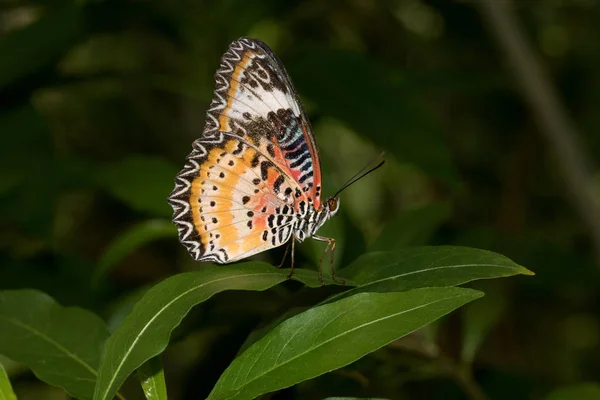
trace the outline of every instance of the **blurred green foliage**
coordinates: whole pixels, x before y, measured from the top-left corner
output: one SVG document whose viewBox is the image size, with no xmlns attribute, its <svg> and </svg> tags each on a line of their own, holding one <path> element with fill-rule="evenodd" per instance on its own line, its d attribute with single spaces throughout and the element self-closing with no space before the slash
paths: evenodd
<svg viewBox="0 0 600 400">
<path fill-rule="evenodd" d="M 469 386 L 474 383 L 488 399 L 583 399 L 583 393 L 596 393 L 600 358 L 600 276 L 585 226 L 568 204 L 564 186 L 530 112 L 475 8 L 469 2 L 441 0 L 225 1 L 216 2 L 136 0 L 40 1 L 11 0 L 0 3 L 0 246 L 0 289 L 34 288 L 46 292 L 63 305 L 90 308 L 115 327 L 148 285 L 175 273 L 198 268 L 167 228 L 170 211 L 165 200 L 193 140 L 201 134 L 219 59 L 231 41 L 245 34 L 266 41 L 284 62 L 309 113 L 322 156 L 325 195 L 331 194 L 351 175 L 382 150 L 387 150 L 387 166 L 344 192 L 341 213 L 319 232 L 337 238 L 336 266 L 347 266 L 367 249 L 382 250 L 421 244 L 458 244 L 498 251 L 536 272 L 535 279 L 519 278 L 472 284 L 493 295 L 493 301 L 481 303 L 343 368 L 278 393 L 274 398 L 322 398 L 335 395 L 383 397 L 398 399 L 478 399 Z M 278 317 L 283 310 L 310 305 L 323 299 L 330 288 L 315 292 L 291 282 L 262 293 L 221 293 L 191 313 L 173 335 L 173 344 L 163 356 L 170 399 L 205 397 L 252 330 Z M 595 0 L 518 2 L 517 12 L 536 51 L 540 53 L 593 159 L 600 160 L 600 40 L 600 4 Z M 16 364 L 5 365 L 18 398 L 65 398 Z M 297 261 L 308 267 L 322 254 L 319 242 L 300 246 Z M 284 253 L 281 248 L 256 257 L 277 264 Z M 472 365 L 473 379 L 465 381 L 463 360 Z M 123 390 L 137 393 L 133 382 Z"/>
</svg>

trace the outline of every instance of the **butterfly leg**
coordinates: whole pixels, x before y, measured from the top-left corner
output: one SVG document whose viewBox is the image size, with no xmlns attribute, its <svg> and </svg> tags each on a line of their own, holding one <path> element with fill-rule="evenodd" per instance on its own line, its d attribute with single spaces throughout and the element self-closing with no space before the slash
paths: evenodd
<svg viewBox="0 0 600 400">
<path fill-rule="evenodd" d="M 324 282 L 322 278 L 322 270 L 321 266 L 327 252 L 331 249 L 330 263 L 331 275 L 333 280 L 338 283 L 345 284 L 345 280 L 339 279 L 335 276 L 335 270 L 333 265 L 334 257 L 334 252 L 336 245 L 335 239 L 331 238 L 321 237 L 323 236 L 314 235 L 313 238 L 315 240 L 327 242 L 327 245 L 319 262 L 318 269 L 319 275 L 319 279 L 324 286 Z"/>
<path fill-rule="evenodd" d="M 331 239 L 332 245 L 331 249 L 330 264 L 332 279 L 336 282 L 345 285 L 345 280 L 340 278 L 340 279 L 337 278 L 335 274 L 335 269 L 333 264 L 334 260 L 334 253 L 336 245 L 335 239 Z"/>
<path fill-rule="evenodd" d="M 277 268 L 281 268 L 284 266 L 285 260 L 287 256 L 289 250 L 291 246 L 293 246 L 294 239 L 292 236 L 292 238 L 286 247 L 283 258 L 281 262 L 277 267 Z M 292 255 L 293 257 L 293 253 L 292 251 Z"/>
<path fill-rule="evenodd" d="M 292 249 L 291 254 L 291 264 L 290 271 L 288 275 L 288 279 L 292 279 L 291 278 L 293 274 L 294 266 L 294 253 L 295 239 L 293 236 L 291 240 L 292 241 L 291 246 Z"/>
</svg>

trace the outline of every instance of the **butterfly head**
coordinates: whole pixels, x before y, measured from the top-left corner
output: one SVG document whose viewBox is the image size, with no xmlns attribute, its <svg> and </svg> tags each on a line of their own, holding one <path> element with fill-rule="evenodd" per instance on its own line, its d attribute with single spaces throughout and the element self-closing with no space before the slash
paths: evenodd
<svg viewBox="0 0 600 400">
<path fill-rule="evenodd" d="M 338 198 L 334 197 L 329 197 L 326 203 L 327 210 L 330 217 L 334 216 L 338 211 L 339 210 L 340 202 Z"/>
</svg>

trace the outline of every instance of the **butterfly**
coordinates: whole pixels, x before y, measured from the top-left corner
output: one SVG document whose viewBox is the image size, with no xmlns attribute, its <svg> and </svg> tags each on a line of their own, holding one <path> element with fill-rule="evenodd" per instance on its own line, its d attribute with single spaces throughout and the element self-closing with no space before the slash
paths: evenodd
<svg viewBox="0 0 600 400">
<path fill-rule="evenodd" d="M 327 251 L 331 249 L 331 263 L 336 245 L 334 239 L 317 235 L 318 229 L 339 211 L 340 203 L 337 195 L 353 181 L 325 201 L 321 200 L 321 171 L 318 149 L 308 120 L 290 79 L 283 65 L 267 45 L 259 40 L 244 37 L 232 42 L 223 57 L 215 75 L 216 85 L 213 99 L 207 111 L 205 127 L 201 137 L 194 142 L 186 164 L 175 179 L 175 187 L 168 199 L 174 211 L 173 220 L 178 229 L 180 241 L 194 259 L 225 264 L 234 262 L 287 243 L 292 246 L 290 278 L 294 268 L 294 244 L 311 238 L 328 243 L 319 264 L 319 280 L 323 283 L 320 266 Z M 333 268 L 331 277 L 337 281 Z"/>
</svg>

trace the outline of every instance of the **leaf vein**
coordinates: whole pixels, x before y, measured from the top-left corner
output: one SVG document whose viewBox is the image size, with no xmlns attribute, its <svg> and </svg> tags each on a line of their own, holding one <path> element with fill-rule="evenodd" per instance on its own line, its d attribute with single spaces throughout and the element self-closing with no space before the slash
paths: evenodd
<svg viewBox="0 0 600 400">
<path fill-rule="evenodd" d="M 272 273 L 260 273 L 258 274 L 251 274 L 228 276 L 223 278 L 215 279 L 211 281 L 203 283 L 185 291 L 170 301 L 159 310 L 145 325 L 140 331 L 133 341 L 128 347 L 129 347 L 121 361 L 117 366 L 105 390 L 99 398 L 104 399 L 116 379 L 117 376 L 121 370 L 125 362 L 133 350 L 140 338 L 153 322 L 167 309 L 173 304 L 188 294 L 198 289 L 213 283 L 230 279 L 236 279 L 242 277 L 251 277 L 264 275 L 268 277 Z"/>
<path fill-rule="evenodd" d="M 264 371 L 264 373 L 246 382 L 243 386 L 246 386 L 257 379 L 261 376 L 264 376 L 271 372 L 276 368 L 278 368 L 295 360 L 296 359 L 301 357 L 309 352 L 313 351 L 343 336 L 370 325 L 413 311 L 417 310 L 448 299 L 449 298 L 444 298 L 425 304 L 385 316 L 362 324 L 332 337 L 324 341 L 318 345 L 310 348 L 294 356 L 278 365 L 276 365 Z M 241 387 L 236 389 L 241 391 Z"/>
<path fill-rule="evenodd" d="M 29 325 L 25 324 L 20 321 L 16 319 L 4 316 L 0 316 L 3 319 L 11 323 L 24 329 L 33 335 L 38 337 L 52 345 L 69 357 L 78 363 L 95 376 L 97 376 L 97 370 L 92 367 L 86 362 L 75 354 L 70 351 L 65 347 L 51 338 Z"/>
</svg>

